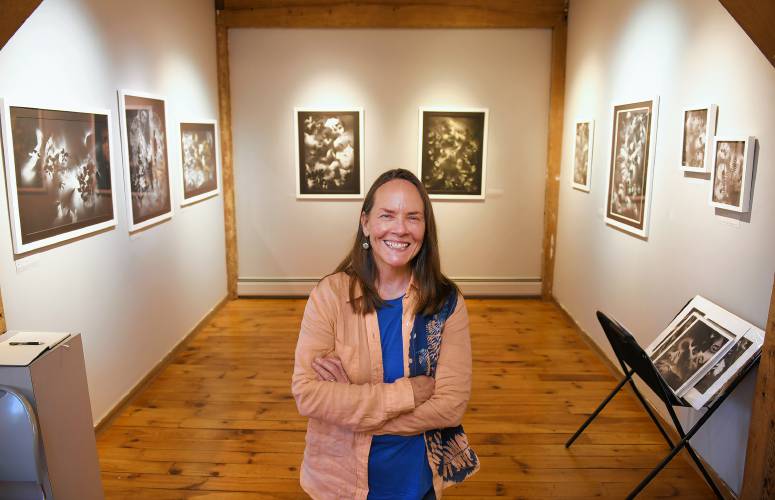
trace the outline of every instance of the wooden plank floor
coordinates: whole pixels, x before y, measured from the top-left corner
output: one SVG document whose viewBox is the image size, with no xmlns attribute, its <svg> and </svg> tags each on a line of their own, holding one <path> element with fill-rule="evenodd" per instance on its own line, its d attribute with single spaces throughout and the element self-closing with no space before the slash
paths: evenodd
<svg viewBox="0 0 775 500">
<path fill-rule="evenodd" d="M 177 358 L 135 399 L 97 439 L 103 480 L 107 498 L 156 499 L 220 499 L 305 498 L 298 482 L 306 422 L 297 412 L 289 387 L 296 340 L 305 300 L 245 300 L 228 302 Z M 445 498 L 501 496 L 515 498 L 622 498 L 667 452 L 666 445 L 633 396 L 625 391 L 616 398 L 569 451 L 562 444 L 613 387 L 616 381 L 556 305 L 536 300 L 469 300 L 474 363 L 474 387 L 464 426 L 481 460 L 481 470 L 469 481 L 445 491 Z M 710 498 L 712 492 L 681 455 L 644 492 L 643 497 Z"/>
</svg>

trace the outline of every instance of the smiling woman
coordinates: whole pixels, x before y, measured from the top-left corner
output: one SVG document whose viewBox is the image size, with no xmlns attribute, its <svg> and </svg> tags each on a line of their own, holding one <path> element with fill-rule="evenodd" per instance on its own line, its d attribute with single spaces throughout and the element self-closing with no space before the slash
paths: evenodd
<svg viewBox="0 0 775 500">
<path fill-rule="evenodd" d="M 471 354 L 467 309 L 457 287 L 441 273 L 434 215 L 428 193 L 414 174 L 401 168 L 383 173 L 370 188 L 363 205 L 353 248 L 334 273 L 324 278 L 312 292 L 306 307 L 296 350 L 292 389 L 300 414 L 310 417 L 300 483 L 313 498 L 425 499 L 441 497 L 442 488 L 463 481 L 480 467 L 460 424 L 471 393 Z"/>
</svg>

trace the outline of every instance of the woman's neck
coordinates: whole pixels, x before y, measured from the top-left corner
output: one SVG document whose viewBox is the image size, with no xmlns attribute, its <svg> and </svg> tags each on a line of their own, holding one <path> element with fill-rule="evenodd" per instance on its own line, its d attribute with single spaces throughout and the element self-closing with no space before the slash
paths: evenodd
<svg viewBox="0 0 775 500">
<path fill-rule="evenodd" d="M 411 268 L 407 265 L 405 268 L 399 269 L 391 268 L 379 270 L 379 275 L 377 281 L 377 288 L 380 296 L 383 300 L 394 299 L 404 294 L 408 286 L 411 279 Z"/>
</svg>

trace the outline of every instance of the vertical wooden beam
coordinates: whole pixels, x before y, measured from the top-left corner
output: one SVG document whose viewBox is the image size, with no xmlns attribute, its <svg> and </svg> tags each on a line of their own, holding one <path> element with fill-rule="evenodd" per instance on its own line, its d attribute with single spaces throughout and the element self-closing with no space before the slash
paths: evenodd
<svg viewBox="0 0 775 500">
<path fill-rule="evenodd" d="M 553 28 L 552 33 L 549 131 L 545 195 L 543 251 L 542 262 L 542 299 L 547 300 L 552 299 L 559 196 L 559 181 L 562 151 L 563 117 L 564 107 L 567 29 L 567 16 L 563 16 Z"/>
<path fill-rule="evenodd" d="M 742 493 L 740 499 L 745 500 L 771 499 L 775 497 L 775 282 L 773 287 L 764 343 L 758 373 L 749 433 Z"/>
<path fill-rule="evenodd" d="M 234 180 L 231 117 L 230 80 L 228 38 L 228 29 L 219 22 L 220 11 L 216 13 L 216 34 L 219 112 L 222 166 L 224 217 L 227 275 L 227 292 L 230 299 L 237 298 L 237 265 L 238 260 L 235 212 Z"/>
</svg>

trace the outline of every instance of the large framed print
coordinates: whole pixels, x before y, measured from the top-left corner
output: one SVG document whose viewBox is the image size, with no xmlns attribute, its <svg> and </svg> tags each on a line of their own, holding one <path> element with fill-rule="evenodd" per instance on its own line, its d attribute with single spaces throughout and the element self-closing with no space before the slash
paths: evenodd
<svg viewBox="0 0 775 500">
<path fill-rule="evenodd" d="M 575 128 L 575 141 L 573 161 L 572 187 L 582 191 L 589 192 L 591 187 L 591 176 L 592 156 L 594 140 L 594 122 L 590 120 L 577 122 Z"/>
<path fill-rule="evenodd" d="M 652 186 L 658 112 L 658 96 L 650 100 L 614 105 L 610 163 L 608 175 L 605 215 L 605 221 L 610 225 L 644 238 L 648 237 L 648 227 Z"/>
<path fill-rule="evenodd" d="M 219 139 L 216 120 L 192 120 L 180 123 L 181 158 L 183 197 L 182 205 L 188 205 L 217 195 L 220 191 L 220 159 L 218 153 Z"/>
<path fill-rule="evenodd" d="M 168 158 L 168 143 L 165 99 L 151 94 L 122 90 L 119 93 L 119 105 L 122 125 L 121 131 L 125 186 L 129 231 L 132 232 L 171 218 L 173 213 Z"/>
<path fill-rule="evenodd" d="M 683 127 L 682 150 L 681 169 L 686 172 L 703 173 L 709 173 L 712 162 L 711 150 L 715 133 L 717 110 L 716 104 L 702 107 L 697 107 L 685 109 L 683 115 Z"/>
<path fill-rule="evenodd" d="M 476 200 L 485 198 L 488 125 L 488 108 L 438 108 L 422 107 L 419 111 L 419 126 L 420 134 L 419 143 L 418 176 L 432 199 L 440 199 Z"/>
<path fill-rule="evenodd" d="M 109 110 L 46 108 L 4 101 L 2 121 L 6 179 L 14 253 L 21 254 L 108 228 L 116 225 L 116 202 L 113 190 L 113 171 L 111 159 L 111 114 Z"/>
<path fill-rule="evenodd" d="M 714 141 L 713 154 L 713 164 L 711 181 L 710 204 L 715 207 L 738 212 L 748 212 L 750 208 L 750 201 L 753 165 L 755 141 L 754 137 L 741 138 L 737 137 L 719 137 Z"/>
<path fill-rule="evenodd" d="M 364 125 L 362 108 L 339 108 L 335 109 L 309 108 L 295 108 L 294 117 L 296 169 L 296 197 L 300 199 L 308 198 L 319 199 L 359 199 L 364 197 L 364 170 L 363 129 Z"/>
</svg>

